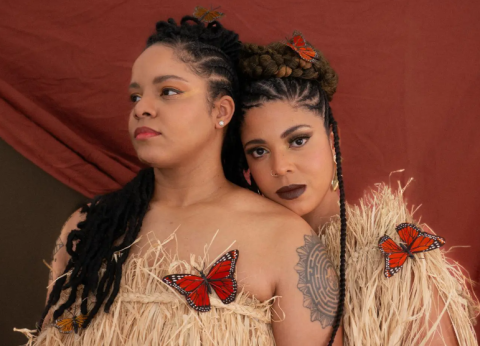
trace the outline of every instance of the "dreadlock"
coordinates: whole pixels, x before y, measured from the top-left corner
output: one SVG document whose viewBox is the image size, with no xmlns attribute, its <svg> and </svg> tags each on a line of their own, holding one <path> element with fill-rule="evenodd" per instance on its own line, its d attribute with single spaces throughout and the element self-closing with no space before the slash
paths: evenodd
<svg viewBox="0 0 480 346">
<path fill-rule="evenodd" d="M 251 185 L 247 184 L 242 171 L 248 168 L 240 138 L 241 128 L 246 110 L 260 106 L 267 102 L 276 101 L 287 101 L 295 107 L 303 107 L 323 117 L 326 131 L 334 133 L 334 144 L 340 193 L 340 207 L 341 229 L 340 243 L 341 247 L 340 260 L 339 299 L 337 311 L 333 324 L 333 329 L 329 344 L 332 345 L 339 327 L 343 313 L 345 296 L 345 267 L 346 233 L 347 222 L 346 217 L 344 184 L 342 172 L 341 156 L 337 124 L 329 104 L 336 90 L 338 79 L 336 74 L 320 51 L 316 60 L 309 62 L 300 59 L 297 53 L 282 43 L 275 43 L 268 46 L 260 46 L 252 44 L 244 44 L 239 64 L 241 72 L 242 83 L 244 87 L 242 94 L 242 108 L 244 112 L 235 118 L 228 129 L 228 151 L 224 145 L 224 159 L 225 173 L 228 179 L 237 184 L 255 191 L 260 190 L 251 176 Z"/>
<path fill-rule="evenodd" d="M 130 247 L 138 236 L 154 190 L 154 176 L 153 167 L 143 170 L 120 190 L 93 198 L 90 202 L 82 207 L 81 213 L 86 215 L 84 221 L 79 222 L 76 229 L 69 233 L 66 248 L 71 257 L 64 271 L 64 275 L 56 280 L 38 325 L 40 330 L 45 317 L 51 308 L 58 303 L 63 290 L 70 289 L 67 300 L 54 311 L 53 318 L 55 320 L 74 304 L 82 287 L 81 313 L 88 316 L 84 324 L 86 328 L 104 303 L 104 311 L 108 312 L 119 291 L 122 274 L 122 267 L 130 252 Z M 148 38 L 146 48 L 159 43 L 174 49 L 176 56 L 200 76 L 208 79 L 208 97 L 210 102 L 220 96 L 229 95 L 236 101 L 238 90 L 238 79 L 235 67 L 238 61 L 241 46 L 237 34 L 224 28 L 220 23 L 213 22 L 206 25 L 197 19 L 189 16 L 182 18 L 179 26 L 173 19 L 156 23 L 156 32 Z M 90 295 L 96 295 L 91 308 L 88 303 Z"/>
</svg>

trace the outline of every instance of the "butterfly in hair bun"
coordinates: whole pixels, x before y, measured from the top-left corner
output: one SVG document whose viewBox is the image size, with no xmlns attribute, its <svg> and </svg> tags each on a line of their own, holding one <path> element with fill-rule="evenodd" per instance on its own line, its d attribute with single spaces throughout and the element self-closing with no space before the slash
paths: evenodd
<svg viewBox="0 0 480 346">
<path fill-rule="evenodd" d="M 308 62 L 312 62 L 318 58 L 318 54 L 306 41 L 301 33 L 297 31 L 294 31 L 292 39 L 288 40 L 285 44 L 295 51 L 302 59 Z"/>
<path fill-rule="evenodd" d="M 209 10 L 201 6 L 196 6 L 194 12 L 193 11 L 193 16 L 203 22 L 208 23 L 221 19 L 224 15 L 225 14 L 218 11 L 215 10 L 219 8 L 219 7 L 214 8 L 216 9 L 211 9 Z"/>
</svg>

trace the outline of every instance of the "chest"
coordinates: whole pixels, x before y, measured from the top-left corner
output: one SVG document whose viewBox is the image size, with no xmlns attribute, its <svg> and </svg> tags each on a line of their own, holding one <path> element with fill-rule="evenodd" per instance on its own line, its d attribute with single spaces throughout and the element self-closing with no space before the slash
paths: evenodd
<svg viewBox="0 0 480 346">
<path fill-rule="evenodd" d="M 191 257 L 204 259 L 201 269 L 206 276 L 212 267 L 213 263 L 228 251 L 235 249 L 240 252 L 236 263 L 235 276 L 238 283 L 239 292 L 243 289 L 261 301 L 268 300 L 275 294 L 275 279 L 272 274 L 275 263 L 265 255 L 270 251 L 268 243 L 264 242 L 261 235 L 254 236 L 257 231 L 255 224 L 247 216 L 228 211 L 218 212 L 219 208 L 200 207 L 191 209 L 176 210 L 157 208 L 149 211 L 143 221 L 139 240 L 130 251 L 139 255 L 151 246 L 152 242 L 162 241 L 164 250 L 171 256 L 175 256 L 179 259 L 189 262 Z M 200 275 L 194 268 L 191 274 Z"/>
</svg>

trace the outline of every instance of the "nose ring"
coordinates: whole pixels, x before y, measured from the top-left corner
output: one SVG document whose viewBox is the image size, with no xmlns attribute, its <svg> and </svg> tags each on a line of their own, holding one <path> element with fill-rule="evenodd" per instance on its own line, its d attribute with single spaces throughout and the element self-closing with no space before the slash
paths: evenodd
<svg viewBox="0 0 480 346">
<path fill-rule="evenodd" d="M 278 174 L 274 174 L 273 171 L 273 169 L 271 172 L 271 176 L 276 177 L 278 177 Z"/>
</svg>

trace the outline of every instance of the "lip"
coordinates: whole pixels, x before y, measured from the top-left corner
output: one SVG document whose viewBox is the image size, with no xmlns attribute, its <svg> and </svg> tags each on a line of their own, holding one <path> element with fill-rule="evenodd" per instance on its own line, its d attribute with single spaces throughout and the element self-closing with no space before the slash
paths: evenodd
<svg viewBox="0 0 480 346">
<path fill-rule="evenodd" d="M 277 195 L 281 198 L 287 200 L 292 200 L 297 198 L 301 196 L 305 191 L 307 186 L 302 184 L 294 184 L 286 186 L 285 186 L 276 191 Z"/>
<path fill-rule="evenodd" d="M 145 139 L 157 136 L 161 134 L 161 133 L 148 127 L 140 127 L 136 129 L 135 128 L 134 137 L 134 138 L 138 140 Z"/>
</svg>

